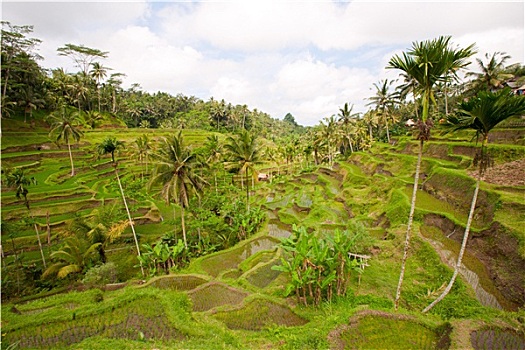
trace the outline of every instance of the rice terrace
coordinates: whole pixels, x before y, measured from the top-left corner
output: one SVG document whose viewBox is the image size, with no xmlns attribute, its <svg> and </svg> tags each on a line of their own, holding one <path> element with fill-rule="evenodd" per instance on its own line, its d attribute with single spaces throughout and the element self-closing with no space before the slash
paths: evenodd
<svg viewBox="0 0 525 350">
<path fill-rule="evenodd" d="M 32 27 L 2 21 L 1 206 L 1 349 L 525 349 L 525 67 L 503 52 L 483 53 L 485 59 L 471 60 L 478 50 L 475 43 L 458 46 L 450 35 L 414 42 L 388 60 L 387 68 L 402 77 L 396 82 L 385 78 L 372 86 L 365 113 L 353 112 L 352 96 L 313 126 L 301 126 L 290 112 L 280 120 L 247 105 L 164 92 L 149 93 L 136 85 L 124 89 L 121 74 L 102 65 L 110 52 L 75 44 L 61 45 L 57 54 L 73 61 L 78 70 L 71 74 L 60 68 L 46 69 L 39 65 Z"/>
</svg>

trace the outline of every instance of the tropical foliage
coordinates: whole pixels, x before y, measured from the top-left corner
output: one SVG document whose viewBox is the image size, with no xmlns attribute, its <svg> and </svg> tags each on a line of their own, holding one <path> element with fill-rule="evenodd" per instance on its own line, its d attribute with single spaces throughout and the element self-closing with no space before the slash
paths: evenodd
<svg viewBox="0 0 525 350">
<path fill-rule="evenodd" d="M 294 226 L 292 234 L 289 238 L 282 239 L 280 246 L 283 252 L 280 265 L 273 266 L 274 270 L 285 272 L 290 278 L 285 294 L 295 293 L 298 302 L 306 306 L 310 304 L 317 306 L 324 300 L 331 301 L 334 296 L 346 296 L 352 272 L 361 274 L 367 261 L 361 261 L 350 254 L 363 252 L 367 249 L 362 244 L 366 235 L 363 226 L 354 225 L 351 231 L 335 231 L 332 237 L 320 237 L 318 232 L 308 232 L 305 227 Z"/>
</svg>

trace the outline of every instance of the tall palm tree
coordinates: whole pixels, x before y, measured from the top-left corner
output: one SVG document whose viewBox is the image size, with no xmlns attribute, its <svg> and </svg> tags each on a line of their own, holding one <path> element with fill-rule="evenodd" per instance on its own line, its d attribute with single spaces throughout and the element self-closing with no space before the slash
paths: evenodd
<svg viewBox="0 0 525 350">
<path fill-rule="evenodd" d="M 378 119 L 379 119 L 375 110 L 368 110 L 363 116 L 363 121 L 366 125 L 370 142 L 374 141 L 373 140 L 373 130 L 378 124 Z"/>
<path fill-rule="evenodd" d="M 121 77 L 123 77 L 126 75 L 122 73 L 113 73 L 107 81 L 107 82 L 106 86 L 109 91 L 111 95 L 111 110 L 112 114 L 117 112 L 117 92 L 121 91 L 122 89 L 121 87 L 122 81 Z"/>
<path fill-rule="evenodd" d="M 189 208 L 189 199 L 192 193 L 201 194 L 206 181 L 196 173 L 197 160 L 196 153 L 184 145 L 184 142 L 181 131 L 177 134 L 164 139 L 161 147 L 155 156 L 156 164 L 152 177 L 149 184 L 150 188 L 155 185 L 161 185 L 161 196 L 167 204 L 172 202 L 178 204 L 181 209 L 181 223 L 185 247 L 188 248 L 184 216 L 185 208 Z"/>
<path fill-rule="evenodd" d="M 478 66 L 481 71 L 480 73 L 470 72 L 465 75 L 468 77 L 472 77 L 475 79 L 471 82 L 473 91 L 485 90 L 494 91 L 503 88 L 503 82 L 513 77 L 513 75 L 505 71 L 505 62 L 512 57 L 504 52 L 494 52 L 491 57 L 488 53 L 485 54 L 486 64 L 480 58 L 476 59 Z"/>
<path fill-rule="evenodd" d="M 143 135 L 135 140 L 136 151 L 137 157 L 140 163 L 143 165 L 145 160 L 145 164 L 146 170 L 145 168 L 146 175 L 148 172 L 148 164 L 151 147 L 148 136 L 144 133 Z M 144 171 L 142 174 L 142 179 L 144 175 Z"/>
<path fill-rule="evenodd" d="M 244 174 L 247 180 L 250 171 L 253 177 L 257 176 L 257 171 L 254 167 L 262 162 L 261 152 L 257 142 L 257 137 L 243 129 L 237 137 L 228 136 L 225 146 L 228 156 L 228 160 L 225 165 L 231 169 L 236 169 L 240 174 Z M 246 203 L 247 211 L 250 211 L 249 194 L 249 186 L 247 183 L 246 190 Z"/>
<path fill-rule="evenodd" d="M 353 118 L 358 118 L 359 114 L 357 113 L 352 113 L 353 105 L 349 106 L 346 102 L 343 107 L 339 109 L 338 118 L 338 122 L 342 125 L 343 139 L 343 147 L 345 152 L 347 146 L 349 147 L 351 152 L 354 152 L 352 142 L 353 136 L 352 138 L 353 130 L 352 126 L 356 120 Z"/>
<path fill-rule="evenodd" d="M 33 85 L 26 85 L 20 92 L 17 103 L 16 104 L 24 108 L 24 122 L 26 122 L 28 113 L 31 121 L 33 118 L 33 111 L 40 107 L 43 107 L 45 101 L 41 97 L 39 93 L 34 91 Z"/>
<path fill-rule="evenodd" d="M 340 131 L 337 125 L 336 118 L 332 115 L 331 117 L 327 117 L 323 119 L 320 123 L 321 127 L 321 132 L 326 142 L 328 154 L 329 165 L 332 169 L 334 161 L 336 148 L 336 142 L 340 135 Z"/>
<path fill-rule="evenodd" d="M 417 88 L 416 92 L 421 99 L 422 113 L 421 117 L 418 121 L 419 133 L 418 137 L 419 143 L 418 157 L 417 161 L 409 215 L 400 275 L 395 298 L 395 310 L 398 308 L 408 252 L 417 192 L 424 142 L 430 138 L 430 131 L 433 125 L 432 119 L 429 118 L 430 107 L 435 101 L 433 88 L 437 82 L 443 81 L 450 72 L 453 67 L 466 67 L 468 64 L 467 59 L 475 53 L 473 45 L 463 49 L 454 49 L 450 47 L 450 37 L 442 37 L 436 39 L 419 42 L 414 42 L 411 49 L 400 56 L 396 54 L 389 62 L 387 68 L 392 69 L 399 69 L 417 82 Z"/>
<path fill-rule="evenodd" d="M 520 116 L 525 114 L 525 96 L 515 96 L 509 88 L 494 92 L 490 92 L 480 91 L 476 97 L 461 103 L 457 116 L 452 116 L 448 118 L 451 127 L 455 130 L 472 129 L 476 131 L 476 137 L 482 139 L 481 145 L 479 151 L 474 159 L 474 164 L 478 164 L 478 170 L 475 188 L 461 246 L 453 275 L 447 286 L 440 296 L 424 309 L 423 312 L 427 312 L 431 309 L 449 293 L 457 277 L 465 250 L 476 205 L 481 180 L 486 170 L 492 162 L 487 151 L 489 133 L 498 123 L 511 117 Z"/>
<path fill-rule="evenodd" d="M 99 155 L 103 155 L 110 154 L 114 168 L 116 177 L 125 207 L 127 213 L 129 224 L 132 230 L 133 235 L 136 246 L 138 256 L 140 257 L 141 254 L 135 229 L 124 192 L 120 179 L 118 171 L 118 165 L 115 159 L 115 152 L 125 144 L 121 141 L 119 141 L 114 137 L 106 137 L 97 147 L 97 151 Z M 142 264 L 139 258 L 139 263 L 141 268 L 141 272 L 144 277 L 144 272 Z"/>
<path fill-rule="evenodd" d="M 217 135 L 208 136 L 204 145 L 205 150 L 206 154 L 206 160 L 208 164 L 211 164 L 211 168 L 214 174 L 215 190 L 218 191 L 217 184 L 217 170 L 216 166 L 223 157 L 223 145 L 221 144 Z"/>
<path fill-rule="evenodd" d="M 16 197 L 17 199 L 23 198 L 25 205 L 33 221 L 35 221 L 30 209 L 30 204 L 27 196 L 29 192 L 28 187 L 32 184 L 36 184 L 36 181 L 34 177 L 27 177 L 22 169 L 17 168 L 13 171 L 7 172 L 6 181 L 7 187 L 14 189 Z M 46 263 L 38 229 L 36 222 L 33 222 L 40 250 L 44 268 L 46 267 Z"/>
<path fill-rule="evenodd" d="M 80 129 L 80 125 L 82 125 L 81 115 L 76 111 L 64 105 L 58 111 L 49 115 L 49 119 L 51 123 L 50 137 L 55 137 L 57 142 L 63 140 L 67 143 L 70 158 L 71 168 L 71 176 L 75 176 L 75 172 L 71 148 L 71 140 L 75 140 L 77 143 L 83 135 L 83 133 Z"/>
<path fill-rule="evenodd" d="M 367 99 L 372 101 L 366 105 L 375 105 L 376 114 L 381 118 L 383 124 L 385 125 L 388 143 L 390 144 L 389 123 L 390 111 L 394 103 L 394 98 L 395 94 L 389 91 L 389 87 L 393 84 L 394 81 L 386 79 L 380 81 L 379 84 L 375 83 L 373 84 L 376 89 L 376 95 Z"/>
<path fill-rule="evenodd" d="M 98 106 L 98 110 L 100 113 L 101 109 L 101 105 L 100 86 L 100 82 L 107 76 L 107 72 L 109 68 L 105 67 L 101 64 L 99 62 L 95 62 L 91 64 L 92 68 L 91 72 L 90 70 L 91 77 L 95 79 L 97 88 Z"/>
</svg>

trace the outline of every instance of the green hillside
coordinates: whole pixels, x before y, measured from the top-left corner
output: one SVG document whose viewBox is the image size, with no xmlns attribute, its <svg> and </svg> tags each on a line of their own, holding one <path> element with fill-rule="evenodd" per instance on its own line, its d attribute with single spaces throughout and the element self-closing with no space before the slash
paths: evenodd
<svg viewBox="0 0 525 350">
<path fill-rule="evenodd" d="M 472 226 L 473 234 L 464 262 L 465 268 L 449 295 L 428 314 L 419 313 L 443 288 L 452 273 L 452 260 L 459 248 L 474 182 L 470 173 L 472 143 L 451 139 L 435 139 L 427 144 L 415 217 L 416 230 L 411 244 L 400 310 L 394 312 L 393 305 L 411 193 L 412 171 L 416 158 L 411 138 L 399 138 L 394 147 L 379 143 L 366 152 L 355 152 L 346 160 L 337 161 L 334 166 L 297 163 L 292 166 L 259 165 L 273 174 L 270 181 L 257 182 L 251 190 L 251 205 L 265 214 L 261 228 L 229 248 L 192 254 L 185 263 L 155 277 L 141 275 L 129 228 L 106 248 L 108 261 L 116 265 L 114 284 L 92 283 L 76 276 L 55 280 L 43 279 L 31 281 L 29 275 L 43 272 L 35 232 L 23 201 L 4 186 L 2 198 L 2 245 L 4 253 L 2 280 L 2 323 L 3 343 L 25 348 L 230 348 L 408 348 L 480 348 L 492 344 L 523 346 L 523 278 L 525 235 L 523 228 L 524 185 L 484 182 L 479 197 L 479 211 Z M 115 203 L 121 218 L 123 204 L 108 156 L 98 157 L 94 150 L 105 137 L 114 136 L 127 145 L 117 155 L 118 167 L 141 244 L 157 242 L 171 232 L 180 238 L 179 211 L 165 205 L 142 178 L 145 167 L 133 156 L 132 142 L 146 132 L 154 144 L 176 130 L 113 129 L 88 131 L 73 151 L 77 174 L 71 178 L 68 153 L 45 138 L 45 132 L 26 133 L 23 139 L 15 132 L 3 131 L 2 167 L 21 167 L 38 181 L 29 187 L 30 209 L 39 230 L 47 263 L 52 264 L 51 253 L 59 249 L 71 233 L 70 220 L 95 215 L 95 210 Z M 347 294 L 316 306 L 302 306 L 294 296 L 285 294 L 289 276 L 274 269 L 285 255 L 278 242 L 292 234 L 294 225 L 324 237 L 332 235 L 335 230 L 355 229 L 357 223 L 365 228 L 365 242 L 358 252 L 370 257 L 362 271 L 350 275 Z M 494 170 L 514 161 L 517 171 L 523 171 L 523 146 L 498 144 L 492 148 L 497 154 Z M 244 192 L 238 180 L 232 188 L 232 174 L 220 173 L 218 191 L 243 201 Z M 190 245 L 197 245 L 208 233 L 205 225 L 192 226 L 193 214 L 187 218 Z M 210 134 L 199 130 L 183 130 L 186 142 L 198 149 Z M 208 175 L 209 193 L 215 192 L 213 178 Z"/>
</svg>

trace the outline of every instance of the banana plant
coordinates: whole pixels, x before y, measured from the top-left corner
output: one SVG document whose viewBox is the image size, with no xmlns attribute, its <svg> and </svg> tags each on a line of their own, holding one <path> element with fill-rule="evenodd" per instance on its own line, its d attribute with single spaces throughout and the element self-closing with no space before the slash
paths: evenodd
<svg viewBox="0 0 525 350">
<path fill-rule="evenodd" d="M 347 254 L 357 248 L 357 243 L 363 231 L 358 229 L 353 232 L 336 230 L 331 237 L 319 237 L 318 232 L 309 232 L 303 227 L 294 226 L 290 237 L 281 239 L 280 247 L 283 253 L 280 265 L 271 267 L 275 270 L 283 272 L 289 275 L 290 281 L 286 287 L 286 296 L 295 291 L 298 302 L 307 306 L 310 300 L 317 307 L 323 299 L 331 300 L 334 290 L 334 283 L 336 295 L 341 296 L 346 294 L 349 278 L 352 271 L 362 272 L 361 263 Z"/>
</svg>

